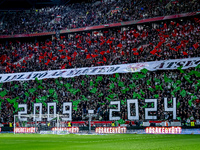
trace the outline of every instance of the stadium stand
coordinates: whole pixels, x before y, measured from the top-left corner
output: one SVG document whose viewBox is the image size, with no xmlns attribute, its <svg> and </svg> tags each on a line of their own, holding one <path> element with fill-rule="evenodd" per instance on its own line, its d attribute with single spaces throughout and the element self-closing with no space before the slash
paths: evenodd
<svg viewBox="0 0 200 150">
<path fill-rule="evenodd" d="M 171 22 L 162 24 L 158 24 L 155 26 L 149 25 L 145 25 L 138 29 L 135 27 L 125 27 L 122 29 L 118 28 L 103 30 L 77 33 L 66 35 L 69 37 L 61 36 L 61 40 L 53 40 L 55 41 L 48 40 L 44 42 L 26 42 L 24 43 L 19 41 L 2 43 L 0 48 L 1 66 L 1 73 L 8 73 L 32 71 L 51 70 L 60 69 L 75 68 L 108 65 L 122 64 L 151 61 L 173 59 L 177 59 L 195 57 L 199 57 L 199 49 L 198 42 L 200 41 L 199 34 L 200 27 L 199 18 L 194 18 L 181 22 Z"/>
<path fill-rule="evenodd" d="M 200 7 L 198 0 L 191 0 L 187 1 L 181 0 L 174 1 L 164 0 L 160 1 L 154 0 L 133 0 L 129 1 L 123 0 L 119 0 L 118 2 L 114 1 L 110 2 L 104 1 L 97 3 L 83 3 L 71 4 L 64 6 L 58 6 L 45 8 L 37 10 L 34 9 L 29 12 L 21 11 L 14 13 L 8 13 L 4 15 L 2 29 L 1 27 L 0 33 L 5 35 L 12 34 L 33 33 L 54 31 L 62 29 L 68 29 L 105 24 L 134 20 L 140 20 L 140 19 L 156 17 L 182 13 L 189 12 L 199 11 Z"/>
<path fill-rule="evenodd" d="M 65 35 L 61 35 L 60 39 L 54 38 L 53 40 L 47 39 L 34 42 L 25 42 L 18 39 L 0 43 L 0 74 L 50 70 L 76 68 L 132 63 L 176 59 L 199 57 L 200 27 L 200 20 L 198 15 L 189 19 L 175 20 L 131 26 L 111 28 L 85 32 L 72 33 Z M 81 76 L 64 79 L 64 78 L 27 81 L 15 81 L 2 83 L 0 87 L 1 107 L 0 122 L 13 122 L 13 116 L 18 110 L 18 104 L 24 103 L 28 104 L 28 113 L 32 113 L 32 104 L 36 102 L 42 102 L 44 106 L 49 102 L 53 101 L 57 103 L 57 110 L 61 113 L 62 103 L 65 102 L 73 101 L 73 121 L 77 121 L 84 120 L 85 115 L 89 109 L 94 109 L 95 113 L 94 120 L 109 120 L 109 108 L 116 107 L 109 104 L 110 100 L 120 100 L 121 104 L 120 113 L 115 114 L 125 120 L 127 119 L 126 99 L 138 98 L 139 102 L 140 120 L 144 120 L 144 108 L 149 107 L 153 107 L 152 104 L 145 104 L 144 98 L 158 98 L 158 110 L 155 115 L 157 115 L 159 120 L 173 120 L 170 113 L 164 112 L 163 97 L 168 97 L 168 103 L 171 107 L 173 97 L 177 97 L 177 120 L 190 120 L 199 119 L 199 70 L 199 66 L 185 70 L 161 71 L 134 73 L 107 75 Z M 172 1 L 164 0 L 160 1 L 134 0 L 128 2 L 121 0 L 112 3 L 102 2 L 96 5 L 88 3 L 74 4 L 59 7 L 45 8 L 37 11 L 33 10 L 29 13 L 19 12 L 15 14 L 6 14 L 3 21 L 3 28 L 0 33 L 5 35 L 14 34 L 54 31 L 67 28 L 68 29 L 133 20 L 137 20 L 141 19 L 187 12 L 200 11 L 198 0 L 184 1 Z M 56 25 L 51 22 L 57 15 L 61 16 L 60 22 Z M 46 107 L 43 107 L 43 112 L 46 112 Z"/>
</svg>

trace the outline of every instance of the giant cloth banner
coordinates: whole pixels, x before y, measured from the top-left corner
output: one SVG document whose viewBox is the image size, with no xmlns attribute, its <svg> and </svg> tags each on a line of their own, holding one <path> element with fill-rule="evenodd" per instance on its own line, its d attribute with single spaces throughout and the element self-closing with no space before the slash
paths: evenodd
<svg viewBox="0 0 200 150">
<path fill-rule="evenodd" d="M 155 61 L 149 62 L 136 63 L 128 64 L 117 65 L 101 66 L 94 67 L 76 68 L 71 69 L 53 70 L 44 71 L 30 72 L 17 73 L 5 74 L 0 74 L 0 83 L 4 82 L 17 81 L 35 80 L 35 78 L 38 78 L 38 80 L 49 78 L 57 78 L 59 77 L 68 78 L 83 75 L 94 75 L 107 74 L 122 73 L 139 72 L 143 69 L 145 68 L 150 71 L 163 70 L 169 70 L 176 69 L 181 66 L 183 66 L 182 69 L 186 69 L 192 67 L 196 67 L 199 63 L 200 65 L 200 56 L 195 58 L 178 59 L 170 60 Z"/>
</svg>

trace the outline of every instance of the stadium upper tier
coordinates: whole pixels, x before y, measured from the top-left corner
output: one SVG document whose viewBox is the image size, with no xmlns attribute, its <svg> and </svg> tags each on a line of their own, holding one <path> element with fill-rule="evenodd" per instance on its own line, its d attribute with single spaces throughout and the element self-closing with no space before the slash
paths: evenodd
<svg viewBox="0 0 200 150">
<path fill-rule="evenodd" d="M 121 28 L 111 28 L 102 30 L 76 33 L 67 34 L 67 37 L 61 36 L 59 41 L 55 39 L 52 41 L 50 40 L 34 42 L 23 42 L 17 41 L 13 42 L 1 43 L 0 50 L 0 74 L 8 73 L 21 72 L 35 71 L 50 70 L 87 67 L 107 65 L 122 64 L 151 61 L 173 59 L 177 59 L 193 57 L 200 57 L 200 49 L 199 45 L 200 39 L 200 18 L 193 18 L 189 20 L 187 19 L 181 22 L 160 23 L 144 25 L 137 27 L 132 26 Z"/>
<path fill-rule="evenodd" d="M 49 32 L 64 29 L 70 29 L 97 25 L 113 23 L 134 20 L 138 20 L 146 18 L 150 18 L 159 16 L 163 16 L 188 12 L 200 11 L 200 4 L 198 0 L 187 0 L 189 1 L 181 0 L 172 1 L 166 0 L 160 0 L 162 1 L 154 0 L 129 0 L 131 1 L 123 0 L 119 0 L 117 3 L 116 1 L 110 2 L 84 3 L 80 3 L 63 6 L 57 6 L 49 8 L 45 8 L 38 10 L 30 10 L 30 12 L 23 12 L 7 13 L 2 15 L 1 19 L 2 25 L 0 29 L 0 34 L 3 35 L 26 34 L 31 33 Z"/>
</svg>

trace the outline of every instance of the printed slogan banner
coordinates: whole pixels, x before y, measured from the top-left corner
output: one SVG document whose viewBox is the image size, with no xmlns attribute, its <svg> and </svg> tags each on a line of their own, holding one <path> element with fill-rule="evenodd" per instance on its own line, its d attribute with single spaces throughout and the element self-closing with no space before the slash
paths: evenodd
<svg viewBox="0 0 200 150">
<path fill-rule="evenodd" d="M 157 61 L 147 62 L 137 63 L 127 64 L 117 65 L 101 66 L 95 67 L 75 68 L 71 69 L 53 70 L 44 71 L 32 72 L 17 73 L 5 74 L 0 74 L 0 83 L 7 82 L 16 81 L 35 80 L 35 78 L 38 78 L 38 80 L 49 78 L 57 78 L 61 77 L 65 78 L 69 78 L 82 75 L 92 75 L 109 74 L 122 73 L 139 72 L 143 69 L 145 68 L 150 71 L 163 70 L 169 70 L 176 69 L 182 65 L 182 69 L 186 69 L 191 67 L 195 67 L 200 64 L 200 57 L 195 58 L 178 59 L 170 60 Z"/>
</svg>

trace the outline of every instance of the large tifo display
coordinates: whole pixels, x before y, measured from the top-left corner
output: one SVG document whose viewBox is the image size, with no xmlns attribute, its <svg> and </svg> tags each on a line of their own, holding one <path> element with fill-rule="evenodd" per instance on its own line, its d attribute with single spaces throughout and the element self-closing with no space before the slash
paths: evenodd
<svg viewBox="0 0 200 150">
<path fill-rule="evenodd" d="M 138 100 L 136 99 L 131 99 L 127 100 L 127 108 L 128 120 L 139 120 L 139 107 Z M 157 112 L 157 99 L 145 99 L 145 103 L 152 103 L 154 104 L 152 108 L 145 108 L 145 120 L 149 120 L 153 119 L 155 120 L 157 119 L 157 115 L 149 115 L 149 112 L 153 112 L 151 111 Z M 70 102 L 64 102 L 63 105 L 63 115 L 66 115 L 66 117 L 61 119 L 63 120 L 61 121 L 71 121 L 72 119 L 72 103 Z M 56 103 L 47 103 L 47 113 L 46 111 L 47 117 L 47 121 L 49 121 L 56 117 L 57 112 L 56 107 Z M 120 112 L 120 107 L 121 109 L 120 102 L 121 101 L 112 101 L 111 100 L 110 105 L 116 105 L 116 109 L 109 109 L 109 120 L 119 120 L 122 119 L 118 116 L 113 116 L 113 112 Z M 173 105 L 170 109 L 168 106 L 167 98 L 164 98 L 164 111 L 167 112 L 172 112 L 173 114 L 173 119 L 176 119 L 176 98 L 173 98 Z M 42 103 L 34 103 L 33 108 L 33 114 L 36 115 L 36 110 L 40 110 L 39 111 L 37 114 L 38 117 L 34 117 L 34 120 L 39 121 L 43 120 L 42 119 Z M 20 121 L 27 121 L 27 118 L 25 117 L 21 117 L 21 115 L 26 115 L 27 113 L 27 104 L 20 104 L 19 103 L 18 108 L 22 108 L 24 110 L 18 112 L 18 117 Z M 134 109 L 135 115 L 131 115 L 131 111 L 133 111 L 131 107 L 131 105 L 134 105 Z M 50 116 L 50 107 L 52 108 L 53 106 L 53 114 Z M 68 105 L 69 109 L 67 111 L 66 108 Z M 54 116 L 52 117 L 51 117 L 52 115 Z"/>
<path fill-rule="evenodd" d="M 33 80 L 36 78 L 40 79 L 39 80 L 47 78 L 57 78 L 59 77 L 68 78 L 83 75 L 88 75 L 109 74 L 120 73 L 137 72 L 141 72 L 139 71 L 145 68 L 149 70 L 149 71 L 162 70 L 169 70 L 176 69 L 180 66 L 183 66 L 182 69 L 186 69 L 190 67 L 196 67 L 199 63 L 200 65 L 200 56 L 196 58 L 179 59 L 169 60 L 157 61 L 138 63 L 128 64 L 118 65 L 102 66 L 94 67 L 76 68 L 72 69 L 54 70 L 47 71 L 29 72 L 19 73 L 5 74 L 1 74 L 0 77 L 0 82 L 22 81 L 29 80 Z"/>
</svg>

